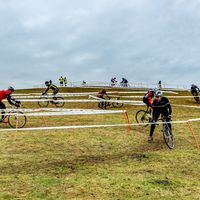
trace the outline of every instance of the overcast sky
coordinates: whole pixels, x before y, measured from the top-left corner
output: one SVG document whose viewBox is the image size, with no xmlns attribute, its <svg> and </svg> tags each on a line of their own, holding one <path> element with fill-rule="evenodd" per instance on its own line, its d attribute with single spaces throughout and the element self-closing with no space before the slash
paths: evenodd
<svg viewBox="0 0 200 200">
<path fill-rule="evenodd" d="M 10 85 L 17 87 L 30 87 L 34 85 L 40 84 L 49 79 L 57 82 L 60 75 L 64 75 L 71 81 L 92 81 L 96 80 L 109 81 L 111 77 L 116 76 L 120 81 L 123 76 L 131 82 L 137 82 L 156 83 L 161 79 L 164 83 L 181 84 L 199 83 L 200 67 L 200 0 L 89 0 L 0 0 L 0 87 L 1 89 Z"/>
</svg>

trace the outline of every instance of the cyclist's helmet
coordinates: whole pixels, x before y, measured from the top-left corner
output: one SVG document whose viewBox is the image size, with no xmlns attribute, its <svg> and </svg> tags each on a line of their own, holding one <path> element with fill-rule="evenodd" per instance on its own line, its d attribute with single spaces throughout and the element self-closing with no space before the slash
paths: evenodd
<svg viewBox="0 0 200 200">
<path fill-rule="evenodd" d="M 9 90 L 12 92 L 14 92 L 14 88 L 11 86 L 9 86 L 8 89 Z"/>
<path fill-rule="evenodd" d="M 102 93 L 105 94 L 106 92 L 105 88 L 104 90 L 103 88 Z"/>
<path fill-rule="evenodd" d="M 48 86 L 50 85 L 50 82 L 49 81 L 45 81 L 45 85 Z"/>
<path fill-rule="evenodd" d="M 155 97 L 159 97 L 163 96 L 162 91 L 158 90 L 155 92 Z"/>
<path fill-rule="evenodd" d="M 156 94 L 154 93 L 158 90 L 153 89 L 149 89 L 147 93 L 151 93 Z"/>
</svg>

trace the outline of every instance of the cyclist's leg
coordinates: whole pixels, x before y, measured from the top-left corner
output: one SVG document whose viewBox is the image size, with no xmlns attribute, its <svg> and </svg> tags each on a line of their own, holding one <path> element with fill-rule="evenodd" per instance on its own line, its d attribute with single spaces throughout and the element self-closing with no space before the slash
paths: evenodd
<svg viewBox="0 0 200 200">
<path fill-rule="evenodd" d="M 151 124 L 150 132 L 150 136 L 153 137 L 153 135 L 155 128 L 155 123 L 158 119 L 160 115 L 160 112 L 157 112 L 153 111 L 153 119 L 152 120 L 153 124 Z"/>
<path fill-rule="evenodd" d="M 52 96 L 53 94 L 53 100 L 57 100 L 57 97 L 56 96 L 58 92 L 58 89 L 56 89 L 55 91 L 54 89 Z"/>
<path fill-rule="evenodd" d="M 4 103 L 2 102 L 0 102 L 0 109 L 6 109 L 6 107 Z M 1 110 L 1 114 L 2 114 L 1 120 L 3 120 L 5 116 L 5 111 L 3 110 Z"/>
<path fill-rule="evenodd" d="M 104 109 L 107 109 L 107 103 L 109 102 L 104 101 Z M 105 98 L 101 98 L 104 99 L 105 101 Z"/>
</svg>

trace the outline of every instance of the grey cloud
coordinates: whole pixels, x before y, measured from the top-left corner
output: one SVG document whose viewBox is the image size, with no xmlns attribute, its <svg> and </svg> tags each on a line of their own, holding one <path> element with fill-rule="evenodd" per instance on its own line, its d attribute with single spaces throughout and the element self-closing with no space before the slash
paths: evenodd
<svg viewBox="0 0 200 200">
<path fill-rule="evenodd" d="M 0 85 L 9 85 L 10 78 L 15 81 L 15 85 L 21 87 L 26 83 L 26 86 L 30 86 L 35 82 L 36 84 L 48 79 L 56 79 L 62 74 L 66 74 L 73 81 L 84 80 L 98 80 L 109 81 L 112 76 L 120 77 L 125 76 L 131 81 L 156 82 L 161 79 L 166 82 L 181 83 L 189 83 L 193 80 L 198 80 L 199 51 L 200 41 L 199 37 L 200 29 L 200 16 L 199 11 L 200 5 L 200 1 L 195 0 L 191 0 L 189 5 L 187 0 L 142 0 L 138 1 L 106 0 L 87 0 L 83 1 L 79 0 L 71 1 L 60 0 L 56 1 L 52 0 L 12 0 L 8 1 L 0 1 L 0 52 L 1 56 L 0 61 L 1 71 L 7 76 L 0 76 Z"/>
</svg>

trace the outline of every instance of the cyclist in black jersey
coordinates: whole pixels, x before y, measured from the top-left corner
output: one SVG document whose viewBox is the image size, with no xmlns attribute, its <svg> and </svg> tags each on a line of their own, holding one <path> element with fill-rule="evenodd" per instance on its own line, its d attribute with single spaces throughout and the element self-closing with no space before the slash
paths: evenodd
<svg viewBox="0 0 200 200">
<path fill-rule="evenodd" d="M 168 99 L 162 95 L 162 92 L 158 90 L 155 94 L 155 100 L 154 100 L 152 105 L 153 111 L 153 122 L 156 122 L 161 114 L 165 117 L 167 122 L 170 122 L 172 110 L 170 103 Z M 149 143 L 153 141 L 153 135 L 155 127 L 155 123 L 153 124 L 151 124 L 150 133 L 148 140 Z M 171 130 L 171 123 L 169 123 L 169 127 Z"/>
<path fill-rule="evenodd" d="M 56 95 L 58 93 L 59 89 L 56 85 L 52 84 L 52 81 L 45 81 L 45 85 L 47 86 L 47 90 L 46 88 L 45 92 L 41 93 L 44 95 L 48 93 L 47 92 L 49 91 L 49 89 L 53 90 L 53 95 Z"/>
</svg>

